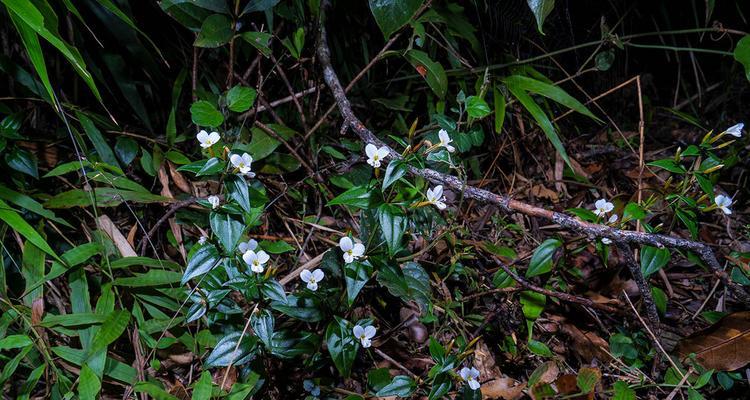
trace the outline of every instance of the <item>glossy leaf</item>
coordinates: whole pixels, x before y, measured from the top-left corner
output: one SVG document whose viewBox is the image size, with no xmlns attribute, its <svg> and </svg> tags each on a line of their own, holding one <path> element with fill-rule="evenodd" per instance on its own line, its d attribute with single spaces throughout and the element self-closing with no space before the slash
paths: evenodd
<svg viewBox="0 0 750 400">
<path fill-rule="evenodd" d="M 529 267 L 526 273 L 526 278 L 542 275 L 551 271 L 553 264 L 553 257 L 556 251 L 563 243 L 556 239 L 547 239 L 535 249 L 529 264 Z"/>
<path fill-rule="evenodd" d="M 215 212 L 211 212 L 210 217 L 210 223 L 212 231 L 218 238 L 223 247 L 225 253 L 230 254 L 234 251 L 245 228 L 244 222 L 234 215 L 225 213 Z"/>
<path fill-rule="evenodd" d="M 208 272 L 218 264 L 220 260 L 219 252 L 216 247 L 210 244 L 206 244 L 193 254 L 188 263 L 187 267 L 181 280 L 181 285 L 185 284 L 192 279 Z"/>
<path fill-rule="evenodd" d="M 410 21 L 423 2 L 423 0 L 369 0 L 370 9 L 377 23 L 384 35 L 386 39 Z"/>
<path fill-rule="evenodd" d="M 224 117 L 210 101 L 200 100 L 191 105 L 190 110 L 192 122 L 199 126 L 215 128 L 221 125 L 224 121 Z"/>
<path fill-rule="evenodd" d="M 446 74 L 444 69 L 440 63 L 432 60 L 426 52 L 412 49 L 405 54 L 405 57 L 426 81 L 428 85 L 439 98 L 444 98 L 447 92 L 448 83 Z"/>
<path fill-rule="evenodd" d="M 214 48 L 219 47 L 229 42 L 234 32 L 232 22 L 230 18 L 221 14 L 215 14 L 208 17 L 204 20 L 194 44 L 197 47 Z"/>
</svg>

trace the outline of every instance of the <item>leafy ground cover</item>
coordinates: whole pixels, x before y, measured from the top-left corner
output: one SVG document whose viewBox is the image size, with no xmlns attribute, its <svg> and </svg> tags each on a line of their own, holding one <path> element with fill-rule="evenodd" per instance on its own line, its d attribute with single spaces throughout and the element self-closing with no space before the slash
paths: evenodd
<svg viewBox="0 0 750 400">
<path fill-rule="evenodd" d="M 661 4 L 621 2 L 587 5 L 548 1 L 466 2 L 435 1 L 169 0 L 146 4 L 118 0 L 73 2 L 0 0 L 3 90 L 0 94 L 0 259 L 0 385 L 6 398 L 274 399 L 455 398 L 539 399 L 744 398 L 750 355 L 750 223 L 748 219 L 748 136 L 742 121 L 750 68 L 750 48 L 743 2 L 692 2 L 668 13 Z"/>
</svg>

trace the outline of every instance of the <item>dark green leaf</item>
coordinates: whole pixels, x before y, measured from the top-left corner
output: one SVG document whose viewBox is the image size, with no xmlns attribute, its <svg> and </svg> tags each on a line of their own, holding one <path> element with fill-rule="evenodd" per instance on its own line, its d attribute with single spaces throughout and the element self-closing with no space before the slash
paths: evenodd
<svg viewBox="0 0 750 400">
<path fill-rule="evenodd" d="M 371 192 L 366 187 L 360 186 L 355 186 L 331 200 L 327 204 L 328 206 L 339 205 L 346 205 L 359 208 L 366 209 L 369 207 Z"/>
<path fill-rule="evenodd" d="M 399 208 L 395 206 L 387 204 L 382 204 L 378 209 L 378 216 L 383 237 L 387 245 L 389 255 L 393 256 L 397 251 L 401 249 L 401 240 L 406 229 L 407 223 L 407 218 Z"/>
<path fill-rule="evenodd" d="M 551 271 L 553 264 L 553 257 L 556 251 L 562 244 L 558 239 L 547 239 L 539 246 L 535 250 L 532 256 L 526 275 L 527 278 L 541 275 Z"/>
<path fill-rule="evenodd" d="M 734 50 L 734 59 L 743 65 L 745 71 L 746 79 L 750 82 L 750 35 L 746 35 L 739 40 Z"/>
<path fill-rule="evenodd" d="M 407 164 L 400 160 L 394 160 L 389 162 L 384 176 L 382 187 L 382 191 L 384 191 L 390 186 L 401 178 L 407 172 L 408 166 Z"/>
<path fill-rule="evenodd" d="M 246 333 L 243 338 L 242 332 L 235 332 L 230 334 L 223 336 L 208 356 L 204 362 L 205 367 L 225 367 L 231 365 L 237 366 L 249 362 L 252 358 L 253 354 L 252 352 L 257 342 L 257 337 Z M 242 338 L 242 342 L 238 345 L 240 338 Z"/>
<path fill-rule="evenodd" d="M 203 100 L 199 100 L 192 104 L 190 108 L 192 122 L 199 126 L 216 128 L 224 122 L 224 116 L 216 109 L 215 105 L 210 102 Z"/>
<path fill-rule="evenodd" d="M 651 246 L 643 246 L 641 253 L 641 270 L 644 276 L 647 277 L 663 268 L 668 262 L 671 256 L 669 249 L 665 248 L 659 248 Z"/>
<path fill-rule="evenodd" d="M 554 0 L 527 0 L 527 3 L 535 18 L 537 26 L 539 32 L 543 34 L 543 25 L 546 18 L 550 14 L 554 7 Z"/>
<path fill-rule="evenodd" d="M 351 372 L 351 368 L 359 348 L 359 343 L 353 336 L 349 322 L 341 318 L 336 316 L 334 321 L 330 322 L 326 330 L 325 338 L 329 352 L 336 368 L 343 377 L 348 378 Z"/>
<path fill-rule="evenodd" d="M 386 38 L 387 39 L 395 32 L 410 21 L 423 2 L 422 0 L 369 0 L 370 9 L 378 25 Z"/>
<path fill-rule="evenodd" d="M 256 91 L 251 88 L 239 85 L 237 85 L 228 91 L 226 96 L 227 106 L 231 111 L 238 112 L 244 112 L 248 110 L 252 107 L 257 95 Z"/>
<path fill-rule="evenodd" d="M 481 98 L 477 96 L 470 96 L 466 98 L 466 110 L 469 116 L 473 118 L 481 119 L 488 115 L 492 112 L 488 104 Z"/>
<path fill-rule="evenodd" d="M 235 215 L 216 212 L 211 212 L 210 217 L 210 223 L 212 231 L 218 238 L 223 247 L 226 254 L 230 254 L 234 251 L 245 228 L 244 222 Z"/>
<path fill-rule="evenodd" d="M 405 55 L 405 57 L 412 65 L 424 78 L 428 85 L 437 96 L 442 99 L 446 96 L 448 86 L 447 77 L 443 68 L 439 62 L 434 61 L 424 52 L 417 50 L 409 50 Z"/>
<path fill-rule="evenodd" d="M 132 139 L 124 136 L 120 136 L 117 140 L 115 146 L 115 152 L 120 161 L 125 165 L 130 165 L 137 155 L 139 148 L 138 144 Z"/>
<path fill-rule="evenodd" d="M 414 380 L 409 377 L 402 375 L 400 375 L 393 378 L 391 382 L 376 393 L 376 397 L 386 397 L 391 396 L 406 397 L 410 396 L 416 387 Z"/>
<path fill-rule="evenodd" d="M 9 152 L 5 154 L 5 160 L 8 166 L 13 169 L 38 179 L 38 175 L 37 162 L 33 155 L 27 150 L 19 148 L 12 148 Z"/>
<path fill-rule="evenodd" d="M 247 183 L 243 177 L 238 175 L 230 175 L 225 179 L 228 196 L 232 199 L 244 210 L 249 213 L 252 213 Z"/>
<path fill-rule="evenodd" d="M 221 14 L 215 14 L 208 17 L 204 20 L 199 33 L 195 41 L 194 46 L 199 47 L 214 48 L 222 46 L 230 41 L 234 32 L 232 22 L 230 18 Z"/>
<path fill-rule="evenodd" d="M 183 285 L 192 279 L 206 273 L 216 266 L 219 263 L 220 259 L 219 253 L 215 246 L 210 244 L 206 244 L 193 254 L 189 261 L 186 269 L 181 281 L 181 285 Z"/>
</svg>

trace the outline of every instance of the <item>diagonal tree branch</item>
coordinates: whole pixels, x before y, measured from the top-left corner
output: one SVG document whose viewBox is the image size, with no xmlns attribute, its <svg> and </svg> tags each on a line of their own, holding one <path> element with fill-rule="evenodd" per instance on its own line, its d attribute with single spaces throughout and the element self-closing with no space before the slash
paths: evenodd
<svg viewBox="0 0 750 400">
<path fill-rule="evenodd" d="M 431 169 L 409 166 L 409 173 L 422 177 L 429 181 L 463 193 L 465 197 L 496 205 L 505 213 L 517 212 L 529 216 L 550 220 L 563 228 L 582 233 L 594 238 L 608 238 L 615 242 L 670 248 L 694 252 L 712 271 L 741 300 L 750 302 L 750 297 L 743 287 L 732 281 L 728 274 L 723 270 L 710 246 L 704 243 L 673 236 L 618 229 L 603 225 L 586 222 L 569 215 L 549 210 L 520 201 L 504 195 L 499 195 L 486 190 L 467 185 L 455 176 L 441 173 Z M 389 153 L 388 158 L 392 160 L 401 159 L 400 155 L 374 135 L 354 113 L 341 83 L 332 65 L 326 30 L 324 25 L 326 1 L 324 1 L 321 10 L 321 21 L 317 49 L 318 59 L 323 69 L 323 77 L 332 92 L 339 110 L 344 119 L 343 131 L 348 128 L 358 135 L 363 142 L 386 147 Z"/>
</svg>

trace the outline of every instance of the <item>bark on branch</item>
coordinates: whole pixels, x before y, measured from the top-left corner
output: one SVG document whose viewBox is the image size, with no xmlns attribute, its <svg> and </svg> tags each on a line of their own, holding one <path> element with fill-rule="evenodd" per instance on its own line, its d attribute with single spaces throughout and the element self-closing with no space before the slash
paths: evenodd
<svg viewBox="0 0 750 400">
<path fill-rule="evenodd" d="M 608 238 L 615 242 L 662 247 L 694 252 L 713 272 L 725 284 L 743 301 L 748 301 L 750 297 L 743 287 L 735 283 L 723 269 L 710 246 L 704 243 L 673 236 L 612 228 L 608 226 L 586 222 L 572 216 L 539 207 L 514 199 L 509 196 L 496 194 L 486 190 L 467 185 L 455 176 L 441 173 L 431 169 L 423 169 L 409 166 L 409 173 L 422 177 L 435 184 L 439 184 L 456 191 L 463 192 L 464 196 L 479 201 L 496 205 L 505 213 L 517 212 L 528 216 L 549 219 L 563 228 L 588 235 L 593 238 Z M 365 143 L 371 143 L 379 147 L 386 146 L 389 152 L 388 160 L 401 159 L 400 154 L 384 143 L 369 130 L 354 113 L 341 83 L 333 67 L 324 22 L 326 5 L 321 7 L 321 21 L 317 49 L 318 60 L 323 68 L 323 77 L 332 92 L 339 110 L 344 119 L 343 131 L 349 128 Z"/>
</svg>

